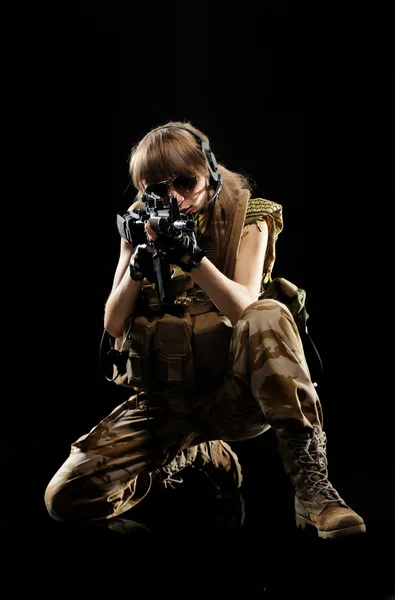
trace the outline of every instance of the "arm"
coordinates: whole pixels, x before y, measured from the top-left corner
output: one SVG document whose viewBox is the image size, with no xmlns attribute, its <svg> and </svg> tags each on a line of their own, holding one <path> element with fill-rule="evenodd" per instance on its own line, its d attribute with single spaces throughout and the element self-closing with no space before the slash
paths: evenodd
<svg viewBox="0 0 395 600">
<path fill-rule="evenodd" d="M 192 272 L 192 278 L 207 294 L 220 311 L 228 317 L 234 326 L 244 309 L 250 304 L 258 300 L 265 257 L 268 244 L 268 227 L 266 221 L 260 221 L 259 226 L 257 224 L 251 225 L 249 233 L 241 240 L 233 281 L 220 272 L 205 256 Z M 157 235 L 152 229 L 148 221 L 145 226 L 148 236 L 155 241 Z"/>
<path fill-rule="evenodd" d="M 219 310 L 228 317 L 234 326 L 244 309 L 250 304 L 258 300 L 261 287 L 261 280 L 268 239 L 268 229 L 266 221 L 259 221 L 259 229 L 256 224 L 251 225 L 249 233 L 242 238 L 235 269 L 234 280 L 230 280 L 223 274 L 205 257 L 198 266 L 192 272 L 193 279 L 210 297 Z"/>
<path fill-rule="evenodd" d="M 116 338 L 121 336 L 124 330 L 125 321 L 133 312 L 142 286 L 142 282 L 133 280 L 130 276 L 129 269 L 129 265 L 133 251 L 132 244 L 121 238 L 120 256 L 114 277 L 112 289 L 105 305 L 104 322 L 104 327 L 109 334 Z"/>
</svg>

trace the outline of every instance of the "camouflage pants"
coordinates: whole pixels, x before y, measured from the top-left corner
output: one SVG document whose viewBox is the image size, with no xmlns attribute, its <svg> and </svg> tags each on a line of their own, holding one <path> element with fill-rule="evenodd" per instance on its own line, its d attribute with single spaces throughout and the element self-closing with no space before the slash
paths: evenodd
<svg viewBox="0 0 395 600">
<path fill-rule="evenodd" d="M 232 333 L 229 367 L 219 391 L 205 397 L 193 398 L 187 396 L 148 398 L 133 396 L 116 408 L 95 427 L 72 444 L 70 455 L 48 484 L 45 494 L 45 502 L 50 515 L 57 520 L 77 519 L 92 520 L 114 517 L 132 508 L 147 494 L 151 484 L 151 473 L 167 464 L 182 450 L 192 449 L 202 442 L 217 439 L 236 441 L 255 437 L 269 428 L 313 429 L 314 425 L 321 427 L 321 405 L 309 373 L 297 327 L 287 307 L 272 298 L 254 302 L 243 312 Z"/>
</svg>

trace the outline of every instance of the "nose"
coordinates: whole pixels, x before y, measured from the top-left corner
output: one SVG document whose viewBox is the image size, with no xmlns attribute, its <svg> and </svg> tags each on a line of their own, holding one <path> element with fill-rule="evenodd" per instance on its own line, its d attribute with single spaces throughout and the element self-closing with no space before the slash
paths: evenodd
<svg viewBox="0 0 395 600">
<path fill-rule="evenodd" d="M 173 184 L 174 183 L 167 183 L 167 194 L 173 196 L 177 196 L 177 193 L 175 188 Z"/>
<path fill-rule="evenodd" d="M 184 197 L 180 195 L 179 190 L 178 192 L 171 182 L 167 186 L 167 197 L 168 197 L 172 196 L 176 198 L 178 205 L 179 205 L 183 202 L 184 198 Z"/>
</svg>

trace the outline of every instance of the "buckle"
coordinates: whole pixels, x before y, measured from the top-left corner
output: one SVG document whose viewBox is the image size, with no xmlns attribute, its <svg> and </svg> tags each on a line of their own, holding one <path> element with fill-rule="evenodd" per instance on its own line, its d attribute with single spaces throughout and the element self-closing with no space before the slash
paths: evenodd
<svg viewBox="0 0 395 600">
<path fill-rule="evenodd" d="M 194 294 L 192 297 L 197 301 L 199 302 L 203 302 L 207 300 L 207 296 L 205 292 L 201 289 L 198 289 Z"/>
<path fill-rule="evenodd" d="M 157 293 L 155 284 L 147 282 L 143 284 L 142 289 L 142 293 L 147 295 L 149 307 L 151 311 L 158 311 L 161 309 L 161 305 L 159 301 L 159 298 Z"/>
</svg>

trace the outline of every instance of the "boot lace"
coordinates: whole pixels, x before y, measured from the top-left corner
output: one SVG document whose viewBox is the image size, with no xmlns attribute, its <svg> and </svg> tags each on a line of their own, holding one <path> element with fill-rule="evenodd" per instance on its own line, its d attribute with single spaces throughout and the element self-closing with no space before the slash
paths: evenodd
<svg viewBox="0 0 395 600">
<path fill-rule="evenodd" d="M 289 439 L 289 445 L 292 450 L 298 457 L 298 461 L 305 476 L 309 494 L 319 495 L 323 498 L 322 502 L 325 504 L 342 502 L 341 497 L 329 481 L 326 472 L 327 463 L 325 451 L 326 447 L 326 437 L 324 432 L 319 435 L 315 435 L 311 441 L 308 450 L 306 447 L 306 441 L 295 439 Z"/>
<path fill-rule="evenodd" d="M 193 457 L 190 452 L 180 452 L 170 463 L 161 469 L 162 476 L 162 480 L 161 482 L 165 488 L 169 487 L 175 489 L 179 485 L 184 483 L 183 479 L 178 473 L 182 470 L 189 466 L 193 466 Z"/>
<path fill-rule="evenodd" d="M 180 476 L 173 473 L 173 469 L 170 468 L 172 467 L 163 467 L 161 472 L 165 475 L 163 478 L 161 482 L 165 489 L 169 488 L 174 489 L 178 486 L 177 485 L 183 484 L 183 480 Z"/>
</svg>

